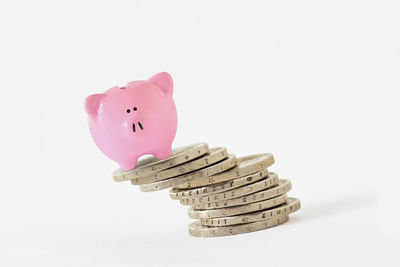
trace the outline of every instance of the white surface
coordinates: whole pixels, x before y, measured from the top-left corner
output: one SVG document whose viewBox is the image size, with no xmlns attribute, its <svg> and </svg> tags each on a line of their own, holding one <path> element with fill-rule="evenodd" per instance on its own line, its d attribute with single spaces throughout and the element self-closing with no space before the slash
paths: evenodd
<svg viewBox="0 0 400 267">
<path fill-rule="evenodd" d="M 0 3 L 0 66 L 2 95 L 0 99 L 2 176 L 0 182 L 0 266 L 201 266 L 221 264 L 225 266 L 279 266 L 283 265 L 332 266 L 354 265 L 361 266 L 399 266 L 399 164 L 400 6 L 398 1 L 307 1 L 91 1 L 8 1 Z M 270 169 L 292 180 L 293 188 L 289 195 L 302 199 L 302 210 L 292 216 L 289 223 L 270 230 L 226 238 L 200 239 L 190 237 L 187 232 L 188 219 L 186 208 L 169 198 L 167 191 L 144 193 L 127 183 L 113 183 L 110 173 L 118 166 L 101 154 L 90 137 L 82 102 L 86 96 L 132 80 L 145 79 L 160 71 L 169 71 L 176 81 L 174 94 L 179 114 L 179 126 L 174 147 L 205 140 L 212 146 L 224 145 L 237 156 L 263 152 L 273 152 L 277 163 Z"/>
</svg>

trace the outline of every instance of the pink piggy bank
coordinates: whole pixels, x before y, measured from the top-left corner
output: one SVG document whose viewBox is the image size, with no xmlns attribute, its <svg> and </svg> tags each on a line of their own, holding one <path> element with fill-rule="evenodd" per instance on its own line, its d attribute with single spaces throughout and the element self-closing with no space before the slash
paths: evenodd
<svg viewBox="0 0 400 267">
<path fill-rule="evenodd" d="M 89 126 L 91 134 L 96 144 L 102 152 L 110 158 L 118 163 L 123 170 L 129 170 L 135 168 L 138 158 L 145 154 L 151 154 L 160 159 L 167 159 L 171 154 L 171 146 L 176 133 L 177 125 L 177 114 L 175 105 L 173 99 L 173 82 L 171 76 L 165 72 L 157 74 L 146 81 L 137 81 L 131 82 L 122 87 L 115 86 L 102 94 L 94 94 L 87 97 L 84 105 L 89 118 Z"/>
</svg>

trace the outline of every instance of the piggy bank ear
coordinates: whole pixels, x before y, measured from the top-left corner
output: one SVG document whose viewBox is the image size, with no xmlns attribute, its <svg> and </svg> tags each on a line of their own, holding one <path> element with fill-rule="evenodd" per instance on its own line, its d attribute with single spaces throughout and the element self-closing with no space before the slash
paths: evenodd
<svg viewBox="0 0 400 267">
<path fill-rule="evenodd" d="M 93 95 L 89 95 L 85 100 L 84 106 L 87 113 L 89 117 L 93 119 L 97 119 L 98 111 L 101 101 L 104 96 L 104 94 L 91 94 Z"/>
<path fill-rule="evenodd" d="M 166 72 L 160 72 L 149 79 L 148 81 L 153 84 L 159 87 L 165 94 L 172 95 L 173 89 L 173 83 L 172 78 L 170 74 Z"/>
</svg>

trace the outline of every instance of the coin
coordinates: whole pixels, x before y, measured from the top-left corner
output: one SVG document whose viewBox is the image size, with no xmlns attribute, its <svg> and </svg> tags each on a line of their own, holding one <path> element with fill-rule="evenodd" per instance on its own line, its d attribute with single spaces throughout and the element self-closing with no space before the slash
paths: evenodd
<svg viewBox="0 0 400 267">
<path fill-rule="evenodd" d="M 287 193 L 291 188 L 291 184 L 289 180 L 279 180 L 279 185 L 275 187 L 248 195 L 236 198 L 221 201 L 198 204 L 192 205 L 196 209 L 209 209 L 229 207 L 234 206 L 261 201 L 264 200 Z"/>
<path fill-rule="evenodd" d="M 266 220 L 269 220 L 277 217 L 286 216 L 300 209 L 300 200 L 293 198 L 288 198 L 287 202 L 284 204 L 274 208 L 265 210 L 258 212 L 250 213 L 242 215 L 230 217 L 203 219 L 200 220 L 201 224 L 205 226 L 224 226 L 240 224 Z"/>
<path fill-rule="evenodd" d="M 206 186 L 187 190 L 180 189 L 176 187 L 170 190 L 170 197 L 173 199 L 180 199 L 187 198 L 204 196 L 221 192 L 230 190 L 239 187 L 256 182 L 262 179 L 268 175 L 268 172 L 265 168 L 264 170 L 242 177 L 213 185 Z"/>
<path fill-rule="evenodd" d="M 284 217 L 279 217 L 268 220 L 261 221 L 231 226 L 224 226 L 220 227 L 214 226 L 203 226 L 200 221 L 194 222 L 189 225 L 189 231 L 190 235 L 197 237 L 212 237 L 232 235 L 247 233 L 262 230 L 276 226 L 284 223 L 289 220 L 289 216 L 282 216 Z"/>
<path fill-rule="evenodd" d="M 260 211 L 281 205 L 287 201 L 287 195 L 282 195 L 270 199 L 248 204 L 244 205 L 237 206 L 225 208 L 216 209 L 202 210 L 198 210 L 191 207 L 189 208 L 188 213 L 189 217 L 194 219 L 211 218 L 216 218 L 235 215 L 244 214 L 256 211 Z"/>
<path fill-rule="evenodd" d="M 202 169 L 197 170 L 192 172 L 165 180 L 149 184 L 144 184 L 140 185 L 141 191 L 146 192 L 155 191 L 173 187 L 180 184 L 190 181 L 203 178 L 233 168 L 237 163 L 236 157 L 234 155 L 230 155 L 225 159 L 215 164 Z"/>
<path fill-rule="evenodd" d="M 209 151 L 207 143 L 200 143 L 178 148 L 173 150 L 170 157 L 167 159 L 161 160 L 155 157 L 151 156 L 147 158 L 138 161 L 135 169 L 128 171 L 126 171 L 119 169 L 113 172 L 112 176 L 115 181 L 125 181 L 136 178 L 147 176 L 178 165 L 191 161 L 204 155 Z"/>
<path fill-rule="evenodd" d="M 262 180 L 249 185 L 243 186 L 236 189 L 231 190 L 220 193 L 210 195 L 202 197 L 194 198 L 185 198 L 180 200 L 181 204 L 185 205 L 206 204 L 204 203 L 214 202 L 231 199 L 243 196 L 273 187 L 274 186 L 278 185 L 278 177 L 276 173 L 271 173 Z"/>
<path fill-rule="evenodd" d="M 131 183 L 135 185 L 146 184 L 152 183 L 171 178 L 197 170 L 214 164 L 223 160 L 228 157 L 227 149 L 223 147 L 216 147 L 218 148 L 213 148 L 209 150 L 209 152 L 202 157 L 178 166 L 173 167 L 144 177 L 140 177 L 131 179 Z"/>
<path fill-rule="evenodd" d="M 260 154 L 246 156 L 238 158 L 238 166 L 231 170 L 226 172 L 220 173 L 216 175 L 190 182 L 177 186 L 177 188 L 182 189 L 188 189 L 200 187 L 227 181 L 245 176 L 265 169 L 270 166 L 274 163 L 274 159 L 272 154 L 268 153 Z"/>
</svg>

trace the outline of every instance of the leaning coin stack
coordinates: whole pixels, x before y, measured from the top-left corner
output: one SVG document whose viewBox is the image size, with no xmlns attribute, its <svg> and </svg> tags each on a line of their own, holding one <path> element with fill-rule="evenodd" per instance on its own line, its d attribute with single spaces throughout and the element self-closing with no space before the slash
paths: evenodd
<svg viewBox="0 0 400 267">
<path fill-rule="evenodd" d="M 133 185 L 139 185 L 142 191 L 147 192 L 170 188 L 170 197 L 179 201 L 184 205 L 189 205 L 189 217 L 199 220 L 189 225 L 189 233 L 194 236 L 201 237 L 209 237 L 239 234 L 265 229 L 285 223 L 289 220 L 289 214 L 300 209 L 300 201 L 295 198 L 290 198 L 285 195 L 291 188 L 290 180 L 283 180 L 278 178 L 277 174 L 266 170 L 275 162 L 272 154 L 266 153 L 237 158 L 223 147 L 209 149 L 207 144 L 201 143 L 173 150 L 170 159 L 160 160 L 154 157 L 148 157 L 139 161 L 135 169 L 129 171 L 117 170 L 113 173 L 113 180 L 118 181 L 125 181 L 130 180 Z"/>
</svg>

